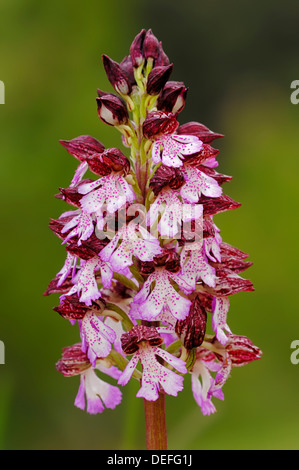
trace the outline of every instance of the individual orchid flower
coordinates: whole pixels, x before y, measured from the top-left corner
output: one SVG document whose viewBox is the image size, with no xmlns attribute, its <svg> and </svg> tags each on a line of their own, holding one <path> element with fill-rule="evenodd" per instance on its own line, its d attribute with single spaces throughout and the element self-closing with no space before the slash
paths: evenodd
<svg viewBox="0 0 299 470">
<path fill-rule="evenodd" d="M 208 351 L 204 350 L 200 350 L 197 354 L 196 360 L 190 372 L 191 374 L 192 391 L 195 400 L 200 407 L 203 415 L 208 415 L 215 413 L 216 409 L 212 401 L 213 396 L 223 401 L 224 397 L 221 388 L 211 391 L 211 387 L 213 383 L 213 378 L 210 372 L 218 372 L 221 368 L 221 364 L 216 361 L 216 357 Z"/>
<path fill-rule="evenodd" d="M 110 243 L 103 248 L 100 253 L 100 256 L 103 261 L 109 262 L 112 267 L 115 271 L 120 271 L 133 264 L 133 256 L 142 261 L 152 261 L 154 257 L 162 252 L 162 249 L 158 240 L 140 225 L 131 222 L 120 229 Z M 118 241 L 121 241 L 120 245 L 118 247 Z"/>
<path fill-rule="evenodd" d="M 94 257 L 85 261 L 79 271 L 76 275 L 74 279 L 74 285 L 66 295 L 71 295 L 76 292 L 80 297 L 80 301 L 85 303 L 88 307 L 93 301 L 97 300 L 101 295 L 95 277 L 95 271 L 100 270 L 103 286 L 109 288 L 111 284 L 111 281 L 113 276 L 113 272 L 111 268 L 108 264 L 104 262 L 98 257 Z"/>
<path fill-rule="evenodd" d="M 81 194 L 85 194 L 81 200 L 81 208 L 89 214 L 99 212 L 105 204 L 109 213 L 114 213 L 119 209 L 127 202 L 132 203 L 135 199 L 135 195 L 132 189 L 123 176 L 119 174 L 112 173 L 92 183 L 87 183 L 86 185 L 82 185 L 79 190 Z"/>
<path fill-rule="evenodd" d="M 75 401 L 75 406 L 83 410 L 87 407 L 87 412 L 93 414 L 102 413 L 106 408 L 114 409 L 122 400 L 122 394 L 118 387 L 109 384 L 97 376 L 96 370 L 117 380 L 122 372 L 110 364 L 108 360 L 97 359 L 95 367 L 92 367 L 86 355 L 82 350 L 81 343 L 63 349 L 62 358 L 57 362 L 56 366 L 57 370 L 67 377 L 78 375 L 80 376 L 80 386 Z"/>
<path fill-rule="evenodd" d="M 146 217 L 146 224 L 151 227 L 157 220 L 160 214 L 161 218 L 158 224 L 158 230 L 161 236 L 171 238 L 173 238 L 180 234 L 182 225 L 186 222 L 189 222 L 193 220 L 197 220 L 203 215 L 203 209 L 201 205 L 197 204 L 186 204 L 180 200 L 176 192 L 169 188 L 164 188 L 159 194 L 151 206 Z"/>
<path fill-rule="evenodd" d="M 179 375 L 162 365 L 158 361 L 156 356 L 160 357 L 179 372 L 185 374 L 187 371 L 184 361 L 170 354 L 158 346 L 164 341 L 155 328 L 139 325 L 132 328 L 129 332 L 124 334 L 122 338 L 122 345 L 123 349 L 126 354 L 133 354 L 133 356 L 118 380 L 118 384 L 125 386 L 130 379 L 139 361 L 140 361 L 143 369 L 143 374 L 141 386 L 136 396 L 145 398 L 146 400 L 153 401 L 157 400 L 159 396 L 159 392 L 161 388 L 169 395 L 177 396 L 177 393 L 183 389 L 183 377 Z"/>
<path fill-rule="evenodd" d="M 191 293 L 192 288 L 185 279 L 181 278 L 179 274 L 170 272 L 164 267 L 155 269 L 154 273 L 151 273 L 140 291 L 135 296 L 132 305 L 137 305 L 137 308 L 141 316 L 144 320 L 156 319 L 166 306 L 168 307 L 173 317 L 179 320 L 185 319 L 189 312 L 191 301 L 175 290 L 171 283 L 171 280 L 175 282 L 182 291 L 186 294 Z M 155 283 L 154 287 L 151 291 L 151 285 Z"/>
</svg>

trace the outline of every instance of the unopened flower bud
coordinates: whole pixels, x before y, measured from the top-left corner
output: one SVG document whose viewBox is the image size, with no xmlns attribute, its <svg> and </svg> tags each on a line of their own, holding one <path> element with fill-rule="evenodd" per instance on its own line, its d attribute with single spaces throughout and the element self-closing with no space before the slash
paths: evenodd
<svg viewBox="0 0 299 470">
<path fill-rule="evenodd" d="M 177 321 L 176 325 L 175 330 L 177 334 L 180 338 L 184 347 L 188 350 L 198 347 L 202 344 L 206 332 L 207 314 L 202 306 L 198 296 L 192 301 L 190 309 L 189 314 L 185 320 Z"/>
<path fill-rule="evenodd" d="M 168 81 L 158 99 L 157 104 L 157 108 L 162 111 L 175 113 L 178 113 L 182 111 L 185 105 L 186 98 L 188 90 L 182 82 Z"/>
<path fill-rule="evenodd" d="M 147 342 L 152 346 L 158 346 L 163 343 L 163 339 L 158 332 L 155 327 L 148 327 L 144 325 L 135 325 L 129 332 L 125 333 L 121 336 L 121 342 L 122 348 L 125 353 L 129 355 L 134 354 L 139 348 L 139 343 L 143 342 L 143 341 Z"/>
<path fill-rule="evenodd" d="M 149 74 L 147 84 L 147 93 L 150 95 L 158 95 L 161 91 L 170 77 L 173 67 L 172 63 L 171 65 L 154 67 Z"/>
<path fill-rule="evenodd" d="M 130 54 L 132 61 L 133 66 L 134 68 L 138 68 L 142 63 L 144 59 L 143 52 L 143 47 L 144 39 L 146 34 L 146 30 L 142 29 L 140 33 L 135 37 L 131 45 L 130 50 Z"/>
<path fill-rule="evenodd" d="M 129 56 L 124 57 L 124 58 L 120 64 L 121 69 L 126 73 L 132 86 L 136 85 L 136 83 L 134 75 L 134 70 L 132 60 L 130 56 Z"/>
<path fill-rule="evenodd" d="M 154 59 L 154 60 L 158 59 L 158 58 L 161 53 L 162 49 L 161 44 L 153 33 L 151 29 L 149 29 L 146 33 L 143 44 L 143 51 L 145 59 L 147 60 L 150 58 Z"/>
<path fill-rule="evenodd" d="M 106 73 L 108 79 L 116 91 L 121 94 L 126 95 L 131 94 L 132 88 L 129 77 L 123 67 L 120 66 L 120 64 L 114 61 L 106 55 L 102 56 L 104 66 Z"/>
<path fill-rule="evenodd" d="M 89 307 L 79 300 L 78 296 L 76 293 L 69 296 L 64 296 L 64 297 L 59 306 L 53 308 L 53 310 L 57 312 L 64 318 L 71 320 L 82 320 L 82 319 L 88 311 L 92 310 L 97 312 L 98 315 L 105 307 L 105 303 L 102 299 L 98 299 L 95 303 L 94 300 Z"/>
<path fill-rule="evenodd" d="M 148 139 L 154 140 L 156 136 L 167 134 L 171 134 L 175 132 L 178 126 L 178 122 L 174 114 L 170 113 L 166 113 L 161 111 L 155 111 L 148 114 L 143 124 L 143 130 L 144 136 Z"/>
<path fill-rule="evenodd" d="M 98 110 L 98 114 L 101 120 L 107 124 L 112 126 L 116 126 L 124 124 L 128 122 L 129 117 L 127 108 L 123 100 L 116 96 L 112 94 L 108 94 L 101 97 L 96 98 Z"/>
<path fill-rule="evenodd" d="M 156 171 L 150 181 L 150 186 L 156 197 L 164 187 L 168 186 L 172 189 L 180 189 L 183 184 L 184 184 L 185 180 L 183 172 L 179 168 L 169 167 L 162 164 Z"/>
<path fill-rule="evenodd" d="M 114 172 L 122 172 L 126 175 L 130 169 L 130 163 L 127 157 L 117 148 L 110 148 L 106 150 L 105 150 L 101 156 L 101 158 L 102 162 Z"/>
<path fill-rule="evenodd" d="M 102 153 L 105 148 L 101 142 L 94 138 L 88 135 L 83 135 L 78 137 L 71 140 L 61 140 L 59 141 L 67 150 L 70 154 L 82 162 L 87 160 L 95 154 Z"/>
<path fill-rule="evenodd" d="M 62 358 L 58 361 L 56 365 L 56 369 L 65 376 L 69 377 L 81 374 L 84 371 L 88 369 L 91 365 L 89 360 L 86 354 L 82 350 L 82 346 L 80 342 L 71 346 L 67 347 L 62 350 Z"/>
</svg>

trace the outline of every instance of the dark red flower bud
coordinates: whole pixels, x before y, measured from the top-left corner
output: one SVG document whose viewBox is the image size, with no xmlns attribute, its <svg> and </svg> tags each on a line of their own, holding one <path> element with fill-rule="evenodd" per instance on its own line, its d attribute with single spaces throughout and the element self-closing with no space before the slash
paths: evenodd
<svg viewBox="0 0 299 470">
<path fill-rule="evenodd" d="M 142 29 L 140 33 L 135 37 L 131 45 L 130 50 L 130 54 L 132 62 L 133 68 L 137 68 L 141 65 L 143 60 L 144 60 L 143 49 L 143 45 L 146 34 L 146 30 Z"/>
<path fill-rule="evenodd" d="M 209 143 L 213 141 L 214 139 L 224 137 L 222 134 L 215 133 L 202 124 L 197 122 L 190 122 L 180 126 L 177 131 L 178 134 L 185 135 L 193 135 L 198 137 L 201 141 L 205 143 Z"/>
<path fill-rule="evenodd" d="M 220 243 L 221 263 L 212 263 L 214 267 L 228 269 L 236 273 L 242 272 L 254 264 L 253 263 L 245 260 L 249 255 L 234 247 L 226 243 Z"/>
<path fill-rule="evenodd" d="M 185 180 L 183 172 L 179 168 L 169 167 L 162 164 L 156 171 L 154 175 L 150 181 L 150 186 L 156 197 L 163 188 L 168 186 L 172 189 L 180 189 L 183 184 L 184 184 Z"/>
<path fill-rule="evenodd" d="M 153 33 L 151 29 L 149 29 L 146 33 L 143 44 L 143 54 L 145 59 L 147 60 L 150 58 L 154 59 L 154 60 L 158 59 L 161 54 L 163 50 L 161 44 Z"/>
<path fill-rule="evenodd" d="M 183 82 L 168 81 L 165 86 L 157 101 L 157 109 L 162 111 L 175 113 L 176 114 L 180 112 L 184 109 L 188 88 L 185 87 Z"/>
<path fill-rule="evenodd" d="M 64 281 L 61 285 L 58 286 L 58 282 L 60 281 L 60 276 L 56 277 L 52 280 L 50 282 L 47 289 L 43 294 L 44 296 L 48 296 L 54 293 L 62 294 L 66 294 L 71 288 L 73 286 L 72 277 L 70 274 Z"/>
<path fill-rule="evenodd" d="M 98 154 L 103 152 L 105 148 L 101 142 L 94 138 L 88 135 L 83 135 L 78 137 L 71 140 L 62 140 L 58 141 L 67 149 L 67 151 L 81 162 L 86 161 L 95 154 Z"/>
<path fill-rule="evenodd" d="M 173 67 L 172 63 L 171 65 L 154 67 L 151 71 L 148 76 L 147 85 L 147 93 L 150 95 L 158 95 L 161 91 L 170 77 Z"/>
<path fill-rule="evenodd" d="M 81 244 L 78 246 L 78 236 L 71 238 L 67 243 L 66 250 L 73 255 L 77 256 L 81 259 L 86 260 L 90 259 L 98 255 L 98 254 L 109 242 L 109 238 L 101 239 L 98 238 L 94 232 L 87 240 L 81 240 Z"/>
<path fill-rule="evenodd" d="M 101 155 L 101 159 L 103 163 L 113 171 L 116 172 L 123 172 L 123 174 L 127 174 L 129 172 L 130 168 L 130 163 L 127 157 L 117 148 L 109 148 Z"/>
<path fill-rule="evenodd" d="M 255 360 L 260 359 L 262 355 L 262 351 L 256 346 L 253 343 L 250 339 L 244 336 L 234 335 L 229 337 L 229 339 L 225 349 L 228 354 L 233 366 L 238 367 L 245 365 Z"/>
<path fill-rule="evenodd" d="M 96 98 L 98 110 L 98 115 L 102 121 L 109 125 L 116 126 L 127 123 L 129 118 L 127 107 L 122 99 L 113 94 L 107 94 L 100 97 Z"/>
<path fill-rule="evenodd" d="M 250 339 L 245 336 L 235 335 L 229 335 L 228 340 L 225 346 L 221 345 L 215 337 L 213 344 L 216 348 L 215 354 L 217 358 L 221 361 L 229 360 L 233 367 L 238 367 L 243 366 L 255 360 L 260 359 L 262 355 L 262 351 L 256 346 L 253 343 Z"/>
<path fill-rule="evenodd" d="M 104 66 L 106 73 L 108 79 L 116 91 L 121 94 L 126 95 L 130 94 L 132 90 L 132 86 L 131 85 L 130 80 L 124 68 L 120 66 L 120 64 L 114 61 L 106 55 L 102 56 Z"/>
<path fill-rule="evenodd" d="M 71 221 L 72 220 L 74 216 L 73 215 L 69 215 L 69 216 L 62 217 L 58 219 L 55 219 L 51 218 L 49 223 L 49 227 L 53 232 L 57 236 L 61 239 L 63 240 L 66 238 L 67 234 L 62 234 L 61 231 L 67 223 Z"/>
<path fill-rule="evenodd" d="M 98 299 L 96 302 L 92 302 L 91 306 L 87 307 L 85 303 L 81 303 L 76 293 L 69 296 L 65 296 L 61 302 L 59 306 L 53 308 L 53 310 L 57 312 L 64 318 L 71 320 L 82 320 L 86 313 L 91 310 L 98 311 L 99 313 L 105 308 L 105 303 L 102 299 Z"/>
<path fill-rule="evenodd" d="M 132 87 L 137 84 L 136 83 L 134 74 L 134 70 L 132 60 L 130 56 L 126 56 L 122 61 L 120 64 L 121 69 L 126 73 L 129 79 L 130 83 Z"/>
<path fill-rule="evenodd" d="M 150 327 L 143 325 L 135 325 L 129 332 L 125 333 L 121 336 L 121 343 L 124 353 L 130 355 L 135 353 L 139 348 L 139 344 L 143 341 L 148 342 L 152 346 L 160 346 L 163 342 L 162 338 L 158 332 L 155 327 Z"/>
<path fill-rule="evenodd" d="M 77 185 L 66 188 L 59 188 L 60 192 L 60 193 L 55 195 L 56 198 L 64 200 L 67 203 L 79 208 L 80 206 L 80 201 L 83 196 L 83 195 L 78 192 L 78 189 L 81 185 L 93 182 L 93 180 L 91 179 L 85 179 L 80 181 Z"/>
<path fill-rule="evenodd" d="M 171 113 L 167 113 L 160 111 L 155 111 L 148 114 L 143 124 L 143 130 L 144 136 L 148 139 L 153 139 L 158 136 L 162 134 L 171 134 L 175 132 L 179 124 L 177 120 L 175 115 Z"/>
<path fill-rule="evenodd" d="M 155 67 L 158 66 L 166 66 L 170 64 L 170 61 L 168 57 L 164 51 L 162 47 L 162 42 L 159 43 L 160 47 L 160 53 L 159 55 L 155 61 Z"/>
<path fill-rule="evenodd" d="M 215 296 L 218 297 L 233 295 L 239 292 L 245 291 L 249 292 L 254 290 L 253 283 L 249 280 L 243 278 L 234 272 L 229 269 L 223 268 L 216 268 L 216 289 L 209 289 L 210 293 Z"/>
<path fill-rule="evenodd" d="M 176 333 L 180 338 L 182 343 L 187 350 L 191 350 L 192 349 L 200 346 L 203 342 L 206 330 L 207 315 L 202 305 L 198 296 L 192 301 L 192 303 L 187 318 L 184 320 L 177 321 L 175 328 Z"/>
<path fill-rule="evenodd" d="M 56 369 L 65 376 L 68 377 L 78 375 L 83 372 L 91 366 L 90 362 L 86 354 L 82 351 L 82 347 L 81 342 L 68 347 L 62 349 L 62 358 L 58 361 L 56 365 Z"/>
</svg>

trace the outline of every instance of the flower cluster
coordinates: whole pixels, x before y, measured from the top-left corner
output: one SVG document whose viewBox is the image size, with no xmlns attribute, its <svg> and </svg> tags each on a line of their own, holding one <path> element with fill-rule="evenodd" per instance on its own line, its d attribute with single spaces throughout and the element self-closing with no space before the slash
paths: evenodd
<svg viewBox="0 0 299 470">
<path fill-rule="evenodd" d="M 60 142 L 79 163 L 68 188 L 61 188 L 56 196 L 72 207 L 56 219 L 51 219 L 50 228 L 60 239 L 66 251 L 66 260 L 44 294 L 60 293 L 60 303 L 54 310 L 79 328 L 80 342 L 64 349 L 56 368 L 65 376 L 80 375 L 80 388 L 74 404 L 81 409 L 85 409 L 85 395 L 89 414 L 100 413 L 106 408 L 113 408 L 121 402 L 121 386 L 125 386 L 132 377 L 141 382 L 137 396 L 149 401 L 157 400 L 161 392 L 175 396 L 183 389 L 184 380 L 191 376 L 193 395 L 204 415 L 215 411 L 214 398 L 223 399 L 222 387 L 235 366 L 241 366 L 261 357 L 261 352 L 247 337 L 234 334 L 228 325 L 229 297 L 241 291 L 253 291 L 252 283 L 239 275 L 251 265 L 245 253 L 223 241 L 213 217 L 218 213 L 236 208 L 241 205 L 223 193 L 223 184 L 232 178 L 216 171 L 218 150 L 210 146 L 214 140 L 224 136 L 213 132 L 197 121 L 179 125 L 179 114 L 184 108 L 188 90 L 183 83 L 169 80 L 173 66 L 164 52 L 161 44 L 150 30 L 142 30 L 134 39 L 128 56 L 119 63 L 103 54 L 104 69 L 115 92 L 98 91 L 96 100 L 99 119 L 119 131 L 124 149 L 107 148 L 96 138 L 86 135 Z M 116 381 L 114 386 L 104 380 L 105 373 Z M 88 171 L 97 176 L 91 179 L 86 175 Z"/>
</svg>

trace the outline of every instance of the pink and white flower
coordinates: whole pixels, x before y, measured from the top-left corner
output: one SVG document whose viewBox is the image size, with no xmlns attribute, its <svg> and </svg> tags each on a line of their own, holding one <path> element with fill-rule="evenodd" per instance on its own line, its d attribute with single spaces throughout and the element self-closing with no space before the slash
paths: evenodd
<svg viewBox="0 0 299 470">
<path fill-rule="evenodd" d="M 164 188 L 158 195 L 147 213 L 146 220 L 147 226 L 153 226 L 161 213 L 161 218 L 158 224 L 158 231 L 163 237 L 173 238 L 180 233 L 183 223 L 189 222 L 200 219 L 203 213 L 202 205 L 185 203 L 180 200 L 176 192 L 169 188 Z"/>
<path fill-rule="evenodd" d="M 108 245 L 100 251 L 100 256 L 103 261 L 109 262 L 112 267 L 115 271 L 120 271 L 133 264 L 133 256 L 142 261 L 152 261 L 154 257 L 162 252 L 159 241 L 157 239 L 141 226 L 134 223 L 130 223 L 120 229 Z M 118 244 L 121 239 L 119 247 Z"/>
<path fill-rule="evenodd" d="M 181 187 L 180 192 L 183 199 L 190 203 L 197 203 L 202 194 L 206 196 L 214 198 L 219 197 L 222 193 L 222 189 L 219 185 L 216 180 L 206 174 L 195 167 L 190 165 L 184 165 L 183 171 L 185 178 L 185 184 Z"/>
<path fill-rule="evenodd" d="M 184 320 L 188 314 L 191 305 L 191 301 L 183 296 L 175 290 L 170 281 L 171 280 L 175 282 L 183 292 L 185 294 L 190 294 L 192 291 L 192 286 L 183 278 L 177 273 L 173 273 L 168 271 L 163 267 L 159 268 L 156 268 L 154 272 L 149 275 L 142 288 L 135 296 L 131 305 L 137 309 L 142 319 L 147 320 L 154 320 L 162 313 L 165 308 L 168 308 L 172 316 L 179 320 Z M 155 283 L 153 290 L 152 287 L 152 283 Z"/>
<path fill-rule="evenodd" d="M 131 187 L 120 173 L 112 173 L 91 183 L 84 184 L 80 186 L 79 191 L 81 194 L 85 194 L 80 201 L 82 209 L 89 214 L 99 212 L 105 204 L 106 208 L 109 213 L 114 213 L 119 209 L 127 202 L 132 203 L 135 199 L 135 195 Z"/>
<path fill-rule="evenodd" d="M 102 413 L 106 408 L 113 409 L 122 401 L 122 394 L 117 386 L 111 385 L 99 378 L 92 367 L 80 374 L 80 386 L 75 401 L 75 406 L 82 410 L 86 407 L 88 413 L 93 414 Z M 116 379 L 119 377 L 120 371 L 114 367 L 108 368 L 99 364 L 95 368 Z"/>
<path fill-rule="evenodd" d="M 158 399 L 161 388 L 169 395 L 177 396 L 178 392 L 183 389 L 183 377 L 177 374 L 164 366 L 157 360 L 157 356 L 161 358 L 180 373 L 185 374 L 187 371 L 185 363 L 183 360 L 172 355 L 154 344 L 161 344 L 162 340 L 155 328 L 149 328 L 138 324 L 123 336 L 122 340 L 124 352 L 129 353 L 131 348 L 134 351 L 133 356 L 118 380 L 118 384 L 125 386 L 132 376 L 139 361 L 140 361 L 143 369 L 141 387 L 136 396 L 145 398 L 146 400 L 153 401 Z M 125 346 L 128 341 L 129 347 Z"/>
<path fill-rule="evenodd" d="M 162 161 L 166 166 L 175 167 L 179 167 L 183 165 L 184 156 L 194 154 L 198 152 L 202 149 L 203 143 L 195 136 L 190 135 L 164 134 L 156 138 L 153 144 L 152 149 L 152 160 L 156 165 Z"/>
<path fill-rule="evenodd" d="M 74 285 L 66 295 L 71 295 L 77 293 L 80 297 L 80 301 L 85 303 L 89 307 L 93 301 L 97 300 L 101 296 L 95 276 L 95 272 L 99 270 L 101 271 L 101 277 L 102 283 L 105 288 L 110 288 L 113 275 L 113 272 L 110 266 L 99 258 L 96 256 L 94 257 L 82 262 L 82 265 L 79 271 L 73 279 Z"/>
</svg>

